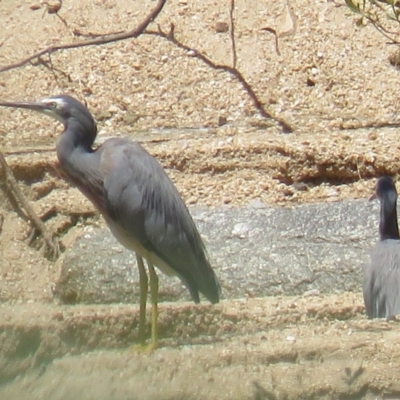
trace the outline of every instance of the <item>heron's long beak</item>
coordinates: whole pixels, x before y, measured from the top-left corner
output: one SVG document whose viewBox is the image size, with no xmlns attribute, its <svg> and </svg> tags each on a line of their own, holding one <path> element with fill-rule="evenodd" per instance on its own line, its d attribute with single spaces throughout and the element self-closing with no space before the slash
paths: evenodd
<svg viewBox="0 0 400 400">
<path fill-rule="evenodd" d="M 377 199 L 377 194 L 375 193 L 373 194 L 372 195 L 369 199 L 369 201 L 371 201 Z"/>
<path fill-rule="evenodd" d="M 0 106 L 5 107 L 20 108 L 32 110 L 40 112 L 44 112 L 48 109 L 48 105 L 44 103 L 40 102 L 0 102 Z"/>
</svg>

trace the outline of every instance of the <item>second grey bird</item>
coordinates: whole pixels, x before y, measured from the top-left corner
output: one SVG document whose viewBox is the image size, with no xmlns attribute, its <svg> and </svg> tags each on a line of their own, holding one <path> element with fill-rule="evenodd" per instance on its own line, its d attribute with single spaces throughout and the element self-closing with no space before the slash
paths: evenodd
<svg viewBox="0 0 400 400">
<path fill-rule="evenodd" d="M 58 140 L 56 148 L 59 162 L 71 183 L 79 188 L 92 202 L 102 214 L 115 237 L 126 247 L 136 252 L 140 278 L 140 310 L 139 333 L 140 342 L 144 343 L 146 301 L 148 290 L 148 279 L 142 258 L 147 260 L 149 270 L 152 305 L 152 347 L 157 346 L 157 318 L 158 280 L 153 265 L 169 275 L 173 274 L 178 276 L 188 288 L 193 299 L 197 304 L 200 300 L 199 291 L 212 303 L 218 303 L 220 295 L 220 285 L 207 257 L 205 247 L 193 220 L 176 188 L 159 163 L 138 143 L 127 139 L 117 138 L 109 139 L 96 149 L 92 148 L 97 132 L 96 123 L 86 106 L 70 96 L 63 95 L 43 99 L 37 102 L 0 102 L 0 106 L 24 108 L 41 112 L 59 120 L 65 127 Z"/>
<path fill-rule="evenodd" d="M 397 190 L 391 177 L 380 177 L 376 183 L 375 194 L 370 199 L 378 198 L 380 202 L 380 217 L 379 230 L 380 240 L 372 250 L 370 260 L 364 270 L 363 294 L 366 311 L 369 318 L 385 318 L 400 314 L 400 240 L 397 216 Z"/>
</svg>

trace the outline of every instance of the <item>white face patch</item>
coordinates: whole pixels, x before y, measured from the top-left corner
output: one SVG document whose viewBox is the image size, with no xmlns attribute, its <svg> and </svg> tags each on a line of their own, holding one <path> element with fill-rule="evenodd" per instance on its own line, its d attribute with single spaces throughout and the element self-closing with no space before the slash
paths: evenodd
<svg viewBox="0 0 400 400">
<path fill-rule="evenodd" d="M 43 104 L 47 108 L 43 109 L 43 113 L 56 119 L 63 124 L 64 120 L 64 119 L 61 115 L 61 111 L 66 105 L 65 101 L 63 99 L 59 98 L 49 97 L 50 98 L 45 98 L 40 100 L 39 103 Z"/>
</svg>

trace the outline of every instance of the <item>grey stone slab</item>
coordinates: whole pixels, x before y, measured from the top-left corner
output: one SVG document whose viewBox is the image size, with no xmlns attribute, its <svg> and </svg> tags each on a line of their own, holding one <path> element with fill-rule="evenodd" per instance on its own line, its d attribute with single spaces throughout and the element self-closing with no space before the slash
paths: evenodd
<svg viewBox="0 0 400 400">
<path fill-rule="evenodd" d="M 324 293 L 361 290 L 362 269 L 369 256 L 369 250 L 378 239 L 379 203 L 356 200 L 331 203 L 301 205 L 289 208 L 267 207 L 257 202 L 241 208 L 200 209 L 195 207 L 190 210 L 204 239 L 214 268 L 222 283 L 224 298 L 238 298 L 246 296 L 292 295 L 314 290 Z M 106 228 L 97 228 L 87 233 L 76 241 L 66 252 L 61 263 L 61 274 L 55 290 L 63 302 L 103 303 L 124 302 L 137 302 L 139 294 L 139 278 L 134 253 L 123 248 Z M 166 277 L 160 272 L 160 301 L 190 300 L 189 294 L 177 278 Z"/>
</svg>

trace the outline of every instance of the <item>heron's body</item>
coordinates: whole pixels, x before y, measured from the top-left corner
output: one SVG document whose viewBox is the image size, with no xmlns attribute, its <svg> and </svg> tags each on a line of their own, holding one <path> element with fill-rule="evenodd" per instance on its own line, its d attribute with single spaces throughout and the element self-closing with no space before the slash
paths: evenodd
<svg viewBox="0 0 400 400">
<path fill-rule="evenodd" d="M 146 259 L 149 265 L 150 277 L 153 298 L 153 328 L 156 323 L 158 282 L 153 269 L 153 264 L 167 274 L 176 274 L 188 288 L 194 301 L 199 302 L 199 291 L 211 302 L 216 304 L 219 300 L 220 286 L 206 255 L 206 250 L 192 218 L 177 190 L 161 166 L 139 143 L 119 138 L 109 139 L 96 149 L 91 149 L 97 133 L 95 121 L 85 106 L 69 96 L 57 96 L 45 99 L 37 103 L 0 103 L 0 105 L 32 109 L 51 115 L 61 121 L 65 128 L 57 143 L 57 157 L 70 182 L 78 187 L 92 202 L 104 217 L 110 229 L 120 243 L 137 254 L 141 283 L 141 312 L 140 327 L 143 335 L 147 289 L 147 277 L 141 257 Z M 155 333 L 152 341 L 156 341 Z"/>
<path fill-rule="evenodd" d="M 397 211 L 396 207 L 397 197 L 396 189 L 391 178 L 387 177 L 383 177 L 378 180 L 376 187 L 376 196 L 380 202 L 380 219 L 379 228 L 380 240 L 374 247 L 371 252 L 370 262 L 365 266 L 363 288 L 364 301 L 368 317 L 373 318 L 384 318 L 400 314 L 400 239 L 397 218 Z"/>
<path fill-rule="evenodd" d="M 373 249 L 371 253 L 371 259 L 370 264 L 366 267 L 364 275 L 364 297 L 367 315 L 371 318 L 384 318 L 396 315 L 400 315 L 400 240 L 387 239 L 377 244 Z"/>
<path fill-rule="evenodd" d="M 65 139 L 61 136 L 57 149 L 60 163 L 72 182 L 91 200 L 103 215 L 112 233 L 126 248 L 131 249 L 169 275 L 177 274 L 188 287 L 195 302 L 199 302 L 199 291 L 213 303 L 218 302 L 219 289 L 215 275 L 207 259 L 203 243 L 188 210 L 175 187 L 159 163 L 138 143 L 125 139 L 115 138 L 105 141 L 97 150 L 89 152 L 84 149 L 74 148 L 70 154 L 65 154 L 65 147 L 60 145 Z"/>
</svg>

